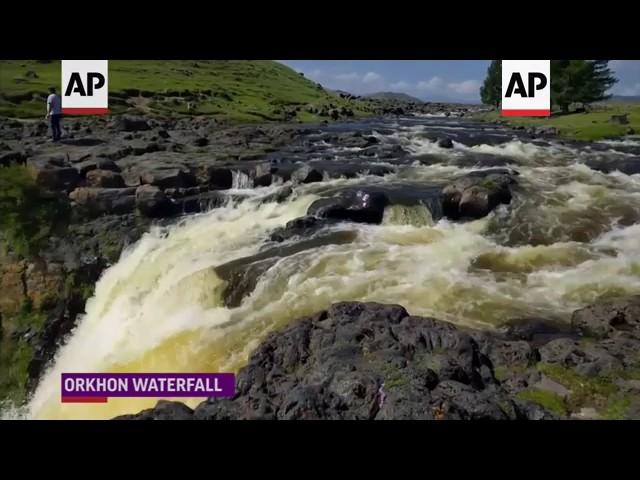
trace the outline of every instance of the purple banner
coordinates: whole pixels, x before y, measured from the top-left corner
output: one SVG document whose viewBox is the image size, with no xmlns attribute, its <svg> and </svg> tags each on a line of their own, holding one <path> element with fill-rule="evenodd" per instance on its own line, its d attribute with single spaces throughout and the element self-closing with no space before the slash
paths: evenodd
<svg viewBox="0 0 640 480">
<path fill-rule="evenodd" d="M 235 375 L 231 373 L 61 373 L 61 398 L 122 397 L 231 397 L 235 395 Z"/>
</svg>

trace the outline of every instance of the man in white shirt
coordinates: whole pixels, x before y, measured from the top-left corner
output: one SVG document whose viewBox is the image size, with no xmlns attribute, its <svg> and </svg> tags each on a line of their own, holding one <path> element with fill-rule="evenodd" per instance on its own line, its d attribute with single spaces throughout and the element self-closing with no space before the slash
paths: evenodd
<svg viewBox="0 0 640 480">
<path fill-rule="evenodd" d="M 50 93 L 47 99 L 47 113 L 45 118 L 50 120 L 51 129 L 54 142 L 57 142 L 61 138 L 60 120 L 62 116 L 61 98 L 58 94 L 57 96 L 55 87 L 50 87 L 49 90 Z"/>
</svg>

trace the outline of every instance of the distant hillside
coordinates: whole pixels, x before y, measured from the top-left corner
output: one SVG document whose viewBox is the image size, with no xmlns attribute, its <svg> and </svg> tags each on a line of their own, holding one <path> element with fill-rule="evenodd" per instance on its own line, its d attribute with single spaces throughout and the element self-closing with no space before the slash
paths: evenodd
<svg viewBox="0 0 640 480">
<path fill-rule="evenodd" d="M 423 101 L 417 98 L 404 93 L 390 92 L 378 92 L 364 96 L 367 98 L 371 98 L 379 100 L 386 100 L 398 102 L 409 103 L 424 103 Z"/>
<path fill-rule="evenodd" d="M 613 102 L 634 103 L 640 102 L 640 96 L 617 96 L 613 95 L 609 100 L 609 101 Z"/>
<path fill-rule="evenodd" d="M 274 61 L 225 60 L 125 61 L 109 61 L 109 106 L 111 112 L 139 111 L 147 113 L 161 113 L 206 114 L 234 121 L 284 120 L 317 121 L 331 109 L 348 109 L 356 116 L 366 114 L 361 104 L 337 96 L 325 90 L 319 85 L 284 65 Z M 60 61 L 0 61 L 0 115 L 16 117 L 43 117 L 45 112 L 44 100 L 50 85 L 60 86 Z"/>
</svg>

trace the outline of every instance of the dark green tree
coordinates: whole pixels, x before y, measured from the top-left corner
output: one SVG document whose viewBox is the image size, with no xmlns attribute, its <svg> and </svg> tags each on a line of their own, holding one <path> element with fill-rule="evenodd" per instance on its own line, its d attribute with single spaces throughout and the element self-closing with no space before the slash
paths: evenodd
<svg viewBox="0 0 640 480">
<path fill-rule="evenodd" d="M 570 105 L 574 103 L 588 104 L 609 98 L 607 92 L 617 81 L 608 66 L 608 60 L 553 60 L 551 64 L 551 96 L 552 104 L 557 107 L 564 113 L 568 113 Z"/>
<path fill-rule="evenodd" d="M 499 108 L 501 102 L 502 92 L 501 90 L 502 86 L 501 60 L 493 60 L 490 65 L 487 71 L 487 75 L 482 86 L 481 85 L 480 93 L 482 102 L 487 105 L 491 105 Z"/>
</svg>

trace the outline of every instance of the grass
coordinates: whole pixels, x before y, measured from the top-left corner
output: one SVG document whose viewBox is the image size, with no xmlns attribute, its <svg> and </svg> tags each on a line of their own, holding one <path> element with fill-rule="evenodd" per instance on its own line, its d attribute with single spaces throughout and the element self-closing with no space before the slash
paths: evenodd
<svg viewBox="0 0 640 480">
<path fill-rule="evenodd" d="M 566 416 L 568 412 L 563 399 L 555 393 L 534 389 L 528 389 L 519 392 L 517 396 L 522 399 L 533 402 L 541 406 L 547 410 L 560 416 Z"/>
<path fill-rule="evenodd" d="M 475 119 L 486 121 L 493 121 L 502 120 L 511 125 L 537 128 L 550 126 L 558 128 L 560 135 L 568 138 L 591 141 L 598 140 L 625 135 L 629 127 L 633 128 L 640 135 L 640 103 L 626 103 L 608 102 L 592 106 L 592 110 L 587 113 L 573 113 L 566 115 L 542 118 L 530 117 L 502 117 L 499 111 L 487 112 L 475 115 Z M 618 115 L 628 113 L 629 125 L 617 125 L 609 123 L 610 115 Z"/>
<path fill-rule="evenodd" d="M 567 409 L 572 412 L 578 411 L 584 407 L 594 407 L 607 419 L 623 419 L 631 401 L 630 397 L 621 393 L 619 388 L 614 381 L 619 378 L 631 378 L 635 376 L 635 369 L 599 376 L 589 377 L 581 375 L 571 369 L 555 364 L 540 363 L 537 370 L 568 388 L 572 393 L 566 400 Z"/>
<path fill-rule="evenodd" d="M 109 64 L 109 80 L 110 108 L 118 113 L 131 109 L 154 112 L 211 115 L 233 121 L 284 120 L 286 110 L 300 105 L 300 112 L 292 120 L 307 122 L 319 121 L 324 118 L 308 112 L 307 108 L 333 105 L 338 108 L 344 106 L 351 108 L 358 117 L 367 113 L 361 104 L 341 98 L 324 90 L 285 65 L 273 61 L 225 60 L 177 60 L 169 61 L 147 60 L 111 60 Z M 48 63 L 24 60 L 0 61 L 0 115 L 15 117 L 43 117 L 45 111 L 44 98 L 50 85 L 60 86 L 61 66 L 59 60 Z"/>
<path fill-rule="evenodd" d="M 66 225 L 69 215 L 69 207 L 67 202 L 50 195 L 38 186 L 28 168 L 21 165 L 13 165 L 8 167 L 0 167 L 0 240 L 9 245 L 14 252 L 20 255 L 26 256 L 37 254 L 51 235 Z"/>
<path fill-rule="evenodd" d="M 47 316 L 41 312 L 33 312 L 30 303 L 26 301 L 21 312 L 14 317 L 3 322 L 2 338 L 0 340 L 0 400 L 8 400 L 14 404 L 19 404 L 24 400 L 26 383 L 28 372 L 28 367 L 33 357 L 33 348 L 22 338 L 11 338 L 13 333 L 17 331 L 23 331 L 29 328 L 35 331 L 41 331 Z"/>
</svg>

